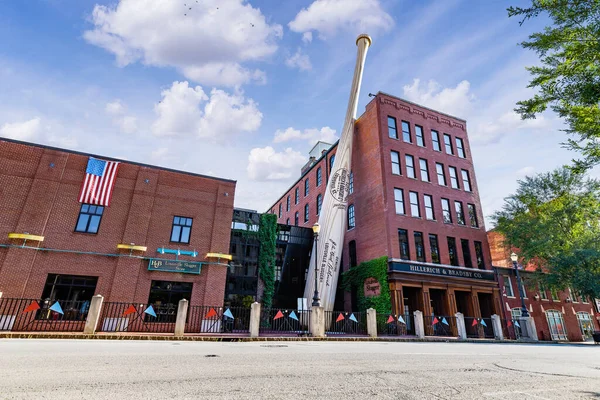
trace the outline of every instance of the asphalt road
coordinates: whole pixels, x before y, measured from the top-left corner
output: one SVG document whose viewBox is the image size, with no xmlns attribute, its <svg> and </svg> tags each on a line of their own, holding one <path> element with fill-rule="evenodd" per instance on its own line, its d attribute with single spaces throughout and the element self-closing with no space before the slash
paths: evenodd
<svg viewBox="0 0 600 400">
<path fill-rule="evenodd" d="M 299 400 L 318 399 L 559 399 L 600 398 L 600 346 L 442 343 L 332 342 L 259 342 L 237 343 L 80 340 L 28 340 L 0 339 L 0 399 L 295 399 Z"/>
</svg>

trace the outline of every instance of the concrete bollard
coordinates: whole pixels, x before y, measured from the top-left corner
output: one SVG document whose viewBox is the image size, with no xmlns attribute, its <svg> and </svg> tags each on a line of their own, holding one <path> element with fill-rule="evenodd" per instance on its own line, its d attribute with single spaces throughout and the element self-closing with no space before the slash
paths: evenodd
<svg viewBox="0 0 600 400">
<path fill-rule="evenodd" d="M 421 311 L 414 311 L 413 316 L 414 314 L 415 333 L 417 337 L 421 339 L 425 337 L 424 325 L 423 314 Z"/>
<path fill-rule="evenodd" d="M 495 314 L 491 316 L 493 329 L 495 338 L 497 340 L 504 340 L 503 331 L 500 317 Z"/>
<path fill-rule="evenodd" d="M 368 308 L 370 309 L 367 309 L 367 332 L 370 337 L 376 338 L 377 336 L 377 327 L 376 314 L 376 310 L 372 308 Z"/>
<path fill-rule="evenodd" d="M 189 305 L 189 301 L 186 299 L 182 299 L 179 301 L 176 319 L 174 335 L 180 337 L 184 335 L 188 309 Z"/>
<path fill-rule="evenodd" d="M 325 337 L 325 315 L 324 308 L 320 306 L 312 306 L 310 314 L 310 332 L 313 337 Z"/>
<path fill-rule="evenodd" d="M 463 313 L 458 312 L 454 315 L 456 316 L 457 326 L 458 335 L 459 339 L 463 340 L 467 340 L 467 335 L 465 322 Z"/>
<path fill-rule="evenodd" d="M 250 322 L 249 327 L 250 337 L 254 338 L 259 337 L 260 320 L 261 312 L 261 304 L 255 301 L 252 305 L 251 303 Z"/>
<path fill-rule="evenodd" d="M 532 341 L 538 341 L 538 337 L 534 319 L 533 317 L 521 317 L 520 320 L 521 325 L 525 325 L 526 327 L 527 334 L 527 338 Z"/>
<path fill-rule="evenodd" d="M 104 299 L 102 295 L 96 295 L 92 297 L 88 311 L 83 333 L 86 334 L 95 334 L 100 317 L 102 308 L 103 301 Z"/>
</svg>

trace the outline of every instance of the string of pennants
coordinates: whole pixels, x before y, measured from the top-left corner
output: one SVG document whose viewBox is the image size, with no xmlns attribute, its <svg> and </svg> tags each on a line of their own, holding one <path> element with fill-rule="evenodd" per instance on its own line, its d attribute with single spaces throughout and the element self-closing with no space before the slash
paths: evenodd
<svg viewBox="0 0 600 400">
<path fill-rule="evenodd" d="M 34 300 L 31 304 L 24 309 L 22 313 L 26 313 L 39 310 L 41 308 L 38 302 Z M 64 313 L 58 301 L 57 300 L 50 308 L 49 306 L 49 310 L 56 312 L 62 315 L 64 315 Z"/>
<path fill-rule="evenodd" d="M 511 327 L 513 324 L 511 320 L 508 320 L 507 323 L 507 327 Z M 515 326 L 520 328 L 520 326 L 519 322 L 515 320 L 514 323 Z"/>
<path fill-rule="evenodd" d="M 278 310 L 273 319 L 273 320 L 277 320 L 285 317 L 284 313 L 280 310 Z M 295 319 L 293 320 L 299 321 L 298 317 L 293 309 L 288 315 L 288 318 Z M 342 321 L 346 319 L 346 316 L 342 313 L 339 313 L 339 314 L 336 319 L 335 323 Z M 358 323 L 358 321 L 354 313 L 351 313 L 347 318 L 350 322 L 351 321 Z M 286 312 L 287 314 L 287 310 L 283 310 Z"/>
</svg>

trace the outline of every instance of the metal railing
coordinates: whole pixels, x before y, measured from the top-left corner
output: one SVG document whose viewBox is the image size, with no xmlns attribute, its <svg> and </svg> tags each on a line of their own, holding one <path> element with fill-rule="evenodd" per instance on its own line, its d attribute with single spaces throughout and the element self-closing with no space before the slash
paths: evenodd
<svg viewBox="0 0 600 400">
<path fill-rule="evenodd" d="M 250 307 L 222 307 L 200 306 L 190 306 L 188 310 L 185 333 L 248 333 L 250 320 Z"/>
<path fill-rule="evenodd" d="M 101 314 L 97 330 L 100 332 L 135 332 L 158 333 L 174 333 L 177 311 L 177 305 L 171 304 L 160 305 L 152 304 L 126 303 L 118 302 L 103 302 Z"/>
<path fill-rule="evenodd" d="M 402 336 L 415 335 L 414 315 L 410 314 L 399 315 L 383 314 L 379 313 L 376 315 L 377 327 L 377 332 L 379 336 Z"/>
<path fill-rule="evenodd" d="M 89 301 L 71 301 L 11 298 L 0 298 L 0 331 L 64 331 L 79 332 L 83 331 L 89 308 Z"/>
<path fill-rule="evenodd" d="M 367 329 L 366 312 L 355 312 L 325 311 L 324 318 L 325 316 L 325 332 L 327 336 L 345 335 L 356 336 L 360 336 L 367 335 Z"/>
<path fill-rule="evenodd" d="M 295 335 L 302 336 L 310 334 L 310 320 L 311 310 L 269 309 L 261 309 L 261 314 L 259 330 L 261 334 Z"/>
<path fill-rule="evenodd" d="M 468 338 L 494 338 L 493 324 L 491 318 L 486 318 L 464 317 L 465 322 L 465 326 Z"/>
<path fill-rule="evenodd" d="M 521 323 L 516 319 L 510 319 L 506 320 L 502 320 L 502 324 L 505 338 L 513 340 L 517 340 L 521 338 L 522 334 Z"/>
<path fill-rule="evenodd" d="M 423 316 L 424 324 L 425 336 L 439 336 L 452 337 L 457 336 L 457 326 L 456 317 L 446 316 Z"/>
</svg>

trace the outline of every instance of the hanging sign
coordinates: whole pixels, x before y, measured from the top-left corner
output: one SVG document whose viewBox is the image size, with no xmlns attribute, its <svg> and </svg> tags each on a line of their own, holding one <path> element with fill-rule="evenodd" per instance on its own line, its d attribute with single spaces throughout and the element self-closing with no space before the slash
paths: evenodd
<svg viewBox="0 0 600 400">
<path fill-rule="evenodd" d="M 370 277 L 364 280 L 364 296 L 367 297 L 372 297 L 379 296 L 381 291 L 381 286 L 379 282 L 376 278 L 372 277 Z"/>
<path fill-rule="evenodd" d="M 149 260 L 148 270 L 155 271 L 171 272 L 180 273 L 196 274 L 200 274 L 202 262 L 195 262 L 175 260 L 153 259 Z"/>
<path fill-rule="evenodd" d="M 458 267 L 447 267 L 434 265 L 416 264 L 392 261 L 390 264 L 390 268 L 392 271 L 413 273 L 451 277 L 493 281 L 494 279 L 494 273 L 491 271 L 474 269 L 470 269 Z"/>
</svg>

